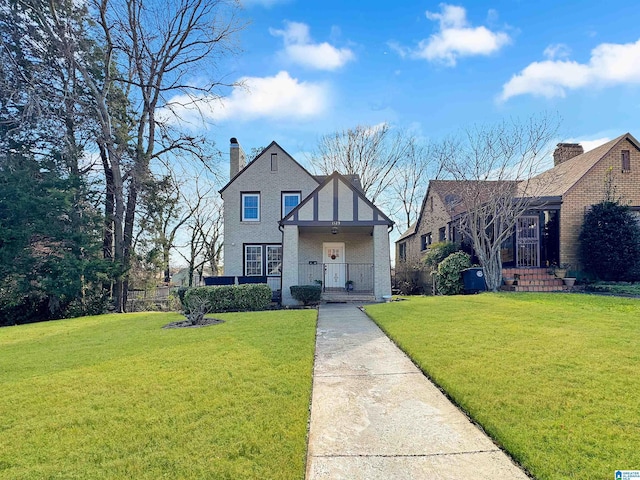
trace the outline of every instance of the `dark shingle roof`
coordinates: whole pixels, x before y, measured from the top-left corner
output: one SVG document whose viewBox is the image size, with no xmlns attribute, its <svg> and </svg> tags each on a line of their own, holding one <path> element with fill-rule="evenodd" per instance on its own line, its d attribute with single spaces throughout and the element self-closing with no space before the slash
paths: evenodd
<svg viewBox="0 0 640 480">
<path fill-rule="evenodd" d="M 602 145 L 580 155 L 574 157 L 534 177 L 528 182 L 522 182 L 520 186 L 520 190 L 538 196 L 562 196 L 568 192 L 595 164 L 605 156 L 620 142 L 627 139 L 638 147 L 638 142 L 630 133 L 626 133 Z"/>
</svg>

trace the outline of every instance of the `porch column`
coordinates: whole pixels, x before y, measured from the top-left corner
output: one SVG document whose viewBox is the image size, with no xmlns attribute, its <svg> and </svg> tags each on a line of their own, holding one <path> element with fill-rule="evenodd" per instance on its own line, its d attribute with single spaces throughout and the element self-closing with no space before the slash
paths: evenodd
<svg viewBox="0 0 640 480">
<path fill-rule="evenodd" d="M 373 232 L 374 262 L 374 294 L 377 301 L 382 301 L 384 296 L 391 295 L 390 253 L 388 227 L 387 225 L 375 225 Z"/>
<path fill-rule="evenodd" d="M 282 269 L 282 304 L 286 306 L 289 305 L 297 305 L 298 301 L 291 296 L 290 289 L 291 286 L 298 285 L 299 281 L 298 272 L 299 265 L 298 256 L 298 242 L 299 234 L 297 225 L 285 225 L 283 233 L 283 246 Z"/>
</svg>

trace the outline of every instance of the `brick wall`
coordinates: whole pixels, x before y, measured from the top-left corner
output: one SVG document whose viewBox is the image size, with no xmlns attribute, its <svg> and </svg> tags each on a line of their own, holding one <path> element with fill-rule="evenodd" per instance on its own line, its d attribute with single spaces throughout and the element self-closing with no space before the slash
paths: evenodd
<svg viewBox="0 0 640 480">
<path fill-rule="evenodd" d="M 420 215 L 421 220 L 417 232 L 413 235 L 403 240 L 407 244 L 406 264 L 413 265 L 419 264 L 427 251 L 421 249 L 421 237 L 428 233 L 432 233 L 432 242 L 436 244 L 439 240 L 439 228 L 446 227 L 451 218 L 446 208 L 439 195 L 429 190 L 427 194 L 427 198 L 423 205 Z M 399 257 L 399 241 L 396 245 L 396 270 L 401 263 Z M 445 235 L 449 235 L 448 228 Z"/>
<path fill-rule="evenodd" d="M 580 269 L 578 257 L 578 239 L 585 213 L 591 205 L 597 204 L 605 199 L 606 181 L 610 174 L 614 193 L 614 198 L 619 198 L 622 204 L 633 206 L 640 206 L 640 152 L 626 138 L 608 154 L 595 164 L 593 168 L 564 195 L 560 219 L 560 263 L 570 263 L 573 268 Z M 630 156 L 631 170 L 625 173 L 621 172 L 621 162 L 622 150 L 629 150 Z"/>
</svg>

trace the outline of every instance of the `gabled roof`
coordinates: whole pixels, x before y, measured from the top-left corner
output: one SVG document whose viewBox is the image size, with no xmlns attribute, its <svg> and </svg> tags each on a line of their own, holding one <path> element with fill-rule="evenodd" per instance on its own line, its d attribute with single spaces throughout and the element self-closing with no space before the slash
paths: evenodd
<svg viewBox="0 0 640 480">
<path fill-rule="evenodd" d="M 357 188 L 348 178 L 336 171 L 334 171 L 331 175 L 327 176 L 322 184 L 321 184 L 303 200 L 290 212 L 280 221 L 280 225 L 289 224 L 298 224 L 298 214 L 303 207 L 318 197 L 318 193 L 335 180 L 342 182 L 345 185 L 373 210 L 374 214 L 374 220 L 369 223 L 376 224 L 382 223 L 393 227 L 394 222 L 377 207 L 367 198 L 362 190 Z"/>
<path fill-rule="evenodd" d="M 300 167 L 306 174 L 318 183 L 322 183 L 316 179 L 316 177 L 312 175 L 283 148 L 282 148 L 277 142 L 273 141 L 265 148 L 252 160 L 232 178 L 231 178 L 229 182 L 222 187 L 219 191 L 220 195 L 239 177 L 262 157 L 265 152 L 273 146 L 277 146 L 284 154 L 288 156 L 290 160 Z"/>
<path fill-rule="evenodd" d="M 355 174 L 345 174 L 342 176 L 350 181 L 351 181 L 354 186 L 361 191 L 363 191 L 359 175 Z M 313 175 L 313 176 L 319 183 L 323 183 L 329 175 Z"/>
<path fill-rule="evenodd" d="M 630 133 L 626 133 L 602 145 L 580 155 L 574 157 L 534 177 L 528 183 L 524 181 L 521 185 L 521 192 L 526 188 L 526 192 L 535 192 L 537 196 L 563 196 L 603 158 L 621 142 L 627 139 L 640 151 L 640 144 Z"/>
<path fill-rule="evenodd" d="M 419 227 L 425 215 L 427 201 L 430 196 L 437 196 L 445 207 L 450 220 L 454 219 L 465 212 L 464 195 L 470 192 L 479 195 L 480 199 L 489 198 L 490 194 L 497 188 L 506 184 L 511 184 L 515 187 L 518 182 L 512 181 L 489 181 L 457 180 L 430 180 L 428 188 L 423 200 L 418 218 L 416 222 L 396 240 L 396 243 L 413 235 L 419 231 Z"/>
<path fill-rule="evenodd" d="M 416 221 L 397 239 L 395 243 L 396 243 L 405 239 L 415 234 L 416 233 L 417 221 Z"/>
</svg>

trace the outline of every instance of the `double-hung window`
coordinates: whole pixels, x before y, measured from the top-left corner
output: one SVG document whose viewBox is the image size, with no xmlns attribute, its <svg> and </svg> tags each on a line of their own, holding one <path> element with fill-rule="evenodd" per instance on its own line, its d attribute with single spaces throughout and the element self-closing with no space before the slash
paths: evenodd
<svg viewBox="0 0 640 480">
<path fill-rule="evenodd" d="M 260 193 L 241 193 L 241 205 L 242 209 L 241 216 L 241 221 L 260 221 Z"/>
<path fill-rule="evenodd" d="M 245 276 L 262 276 L 262 267 L 263 263 L 262 258 L 262 252 L 263 248 L 262 245 L 245 245 Z"/>
<path fill-rule="evenodd" d="M 293 210 L 300 202 L 301 196 L 301 192 L 282 192 L 282 219 Z"/>
<path fill-rule="evenodd" d="M 282 262 L 282 245 L 266 245 L 266 258 L 267 276 L 278 276 L 281 274 Z"/>
<path fill-rule="evenodd" d="M 403 242 L 399 244 L 399 260 L 402 262 L 406 261 L 406 253 L 407 247 L 406 242 Z"/>
<path fill-rule="evenodd" d="M 421 236 L 421 250 L 423 251 L 425 250 L 431 245 L 432 241 L 432 233 L 428 233 Z"/>
</svg>

